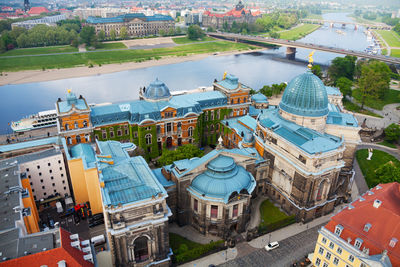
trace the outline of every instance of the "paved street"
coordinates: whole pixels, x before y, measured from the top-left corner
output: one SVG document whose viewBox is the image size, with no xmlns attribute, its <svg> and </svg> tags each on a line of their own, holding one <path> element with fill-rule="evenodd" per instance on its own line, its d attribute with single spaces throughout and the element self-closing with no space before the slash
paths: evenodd
<svg viewBox="0 0 400 267">
<path fill-rule="evenodd" d="M 290 266 L 294 262 L 304 259 L 304 257 L 313 251 L 318 234 L 318 229 L 324 225 L 325 223 L 316 226 L 298 234 L 283 240 L 279 242 L 280 247 L 272 251 L 267 252 L 264 248 L 255 251 L 243 257 L 237 258 L 220 265 L 222 267 L 236 267 L 249 266 L 247 267 L 256 266 L 278 266 L 276 267 Z"/>
</svg>

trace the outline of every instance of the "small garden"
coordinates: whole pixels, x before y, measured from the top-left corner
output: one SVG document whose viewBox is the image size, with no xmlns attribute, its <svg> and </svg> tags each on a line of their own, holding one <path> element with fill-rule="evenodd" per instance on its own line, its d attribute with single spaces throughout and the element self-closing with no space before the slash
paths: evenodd
<svg viewBox="0 0 400 267">
<path fill-rule="evenodd" d="M 260 207 L 260 211 L 261 221 L 258 230 L 260 234 L 263 234 L 271 232 L 296 222 L 295 215 L 288 216 L 283 212 L 279 210 L 279 208 L 274 206 L 273 203 L 268 200 L 266 200 L 261 203 Z"/>
<path fill-rule="evenodd" d="M 174 254 L 173 262 L 178 264 L 182 264 L 182 263 L 191 261 L 201 257 L 207 254 L 213 253 L 222 249 L 224 245 L 224 241 L 220 240 L 215 242 L 211 242 L 208 244 L 200 244 L 187 239 L 177 234 L 169 233 L 169 238 L 170 246 Z"/>
<path fill-rule="evenodd" d="M 393 156 L 383 151 L 374 149 L 372 154 L 371 160 L 367 160 L 368 154 L 368 149 L 361 149 L 356 152 L 356 158 L 362 172 L 365 178 L 367 184 L 370 189 L 380 183 L 400 182 L 400 161 Z"/>
</svg>

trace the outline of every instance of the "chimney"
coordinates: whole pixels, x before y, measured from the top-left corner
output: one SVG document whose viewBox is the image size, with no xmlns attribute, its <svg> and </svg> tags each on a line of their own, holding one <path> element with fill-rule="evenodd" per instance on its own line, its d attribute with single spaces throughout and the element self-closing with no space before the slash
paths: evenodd
<svg viewBox="0 0 400 267">
<path fill-rule="evenodd" d="M 383 202 L 377 199 L 376 198 L 373 204 L 374 209 L 375 208 L 379 208 L 381 205 L 382 203 Z"/>
</svg>

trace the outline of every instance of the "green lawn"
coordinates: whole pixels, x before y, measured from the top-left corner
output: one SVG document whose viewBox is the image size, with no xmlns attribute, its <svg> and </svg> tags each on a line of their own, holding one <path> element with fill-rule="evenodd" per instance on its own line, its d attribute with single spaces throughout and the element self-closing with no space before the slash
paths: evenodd
<svg viewBox="0 0 400 267">
<path fill-rule="evenodd" d="M 396 158 L 389 154 L 383 151 L 375 149 L 373 151 L 372 159 L 368 161 L 366 158 L 368 157 L 368 149 L 361 149 L 356 152 L 356 156 L 358 163 L 367 183 L 368 187 L 371 188 L 380 183 L 375 180 L 376 178 L 375 171 L 381 166 L 391 161 L 398 167 L 400 167 L 400 162 Z"/>
<path fill-rule="evenodd" d="M 396 57 L 400 57 L 400 49 L 391 49 L 391 55 L 389 56 Z"/>
<path fill-rule="evenodd" d="M 104 50 L 119 49 L 123 49 L 127 48 L 125 44 L 121 42 L 116 42 L 118 43 L 100 43 L 96 48 L 96 50 Z"/>
<path fill-rule="evenodd" d="M 318 29 L 322 25 L 310 24 L 304 24 L 302 25 L 287 31 L 280 32 L 280 39 L 291 40 L 296 40 L 302 38 L 307 35 Z"/>
<path fill-rule="evenodd" d="M 194 54 L 211 53 L 215 52 L 232 51 L 252 50 L 256 47 L 242 43 L 236 43 L 225 41 L 216 41 L 216 42 L 192 44 L 165 48 L 160 48 L 141 50 L 103 51 L 87 53 L 81 53 L 61 55 L 44 56 L 9 58 L 0 58 L 0 71 L 15 71 L 37 69 L 68 68 L 78 66 L 93 64 L 93 65 L 104 64 L 128 62 L 140 62 L 153 59 L 158 59 L 167 56 L 185 56 Z"/>
<path fill-rule="evenodd" d="M 204 36 L 203 38 L 196 40 L 192 40 L 185 36 L 186 37 L 176 37 L 171 39 L 177 44 L 185 44 L 197 42 L 214 41 L 217 39 L 208 36 Z"/>
<path fill-rule="evenodd" d="M 307 19 L 317 19 L 321 20 L 323 19 L 322 15 L 314 14 L 309 13 L 306 18 Z"/>
<path fill-rule="evenodd" d="M 224 241 L 221 240 L 207 244 L 200 244 L 187 239 L 177 234 L 169 233 L 169 240 L 170 246 L 173 251 L 175 258 L 175 263 L 181 263 L 193 260 L 199 258 L 206 253 L 210 251 L 214 250 L 223 245 Z"/>
<path fill-rule="evenodd" d="M 392 90 L 394 89 L 389 89 L 388 93 L 385 96 L 383 100 L 379 99 L 375 99 L 369 98 L 371 99 L 366 99 L 365 104 L 367 106 L 378 110 L 382 110 L 385 105 L 395 103 L 400 103 L 400 91 Z M 355 89 L 356 90 L 353 90 L 352 95 L 360 104 L 362 99 L 360 90 L 359 89 Z"/>
<path fill-rule="evenodd" d="M 383 30 L 376 30 L 385 40 L 387 42 L 390 47 L 400 47 L 400 37 L 396 32 L 392 30 L 393 31 Z"/>
<path fill-rule="evenodd" d="M 354 112 L 363 114 L 380 118 L 384 118 L 383 117 L 379 115 L 374 113 L 367 110 L 361 110 L 361 108 L 357 105 L 345 99 L 343 99 L 343 105 L 346 110 Z"/>
<path fill-rule="evenodd" d="M 395 144 L 392 143 L 385 140 L 385 141 L 378 143 L 378 144 L 386 146 L 392 148 L 397 148 Z"/>
<path fill-rule="evenodd" d="M 260 213 L 261 219 L 260 226 L 267 226 L 271 224 L 276 223 L 289 217 L 288 215 L 287 215 L 283 212 L 278 209 L 280 208 L 275 207 L 272 202 L 268 201 L 270 200 L 266 200 L 261 203 L 260 208 Z"/>
<path fill-rule="evenodd" d="M 11 56 L 28 55 L 49 54 L 57 53 L 70 52 L 78 52 L 78 48 L 77 48 L 70 46 L 52 46 L 48 47 L 44 47 L 30 48 L 14 49 L 0 54 L 0 58 L 2 56 Z"/>
</svg>

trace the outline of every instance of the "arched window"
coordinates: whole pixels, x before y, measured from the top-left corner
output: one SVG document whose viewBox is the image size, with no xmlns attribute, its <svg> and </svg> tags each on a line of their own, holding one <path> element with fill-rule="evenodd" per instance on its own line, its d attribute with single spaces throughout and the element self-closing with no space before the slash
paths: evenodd
<svg viewBox="0 0 400 267">
<path fill-rule="evenodd" d="M 71 137 L 67 137 L 67 144 L 72 145 L 72 138 Z"/>
<path fill-rule="evenodd" d="M 78 122 L 75 121 L 74 124 L 74 129 L 78 129 L 79 127 Z"/>
<path fill-rule="evenodd" d="M 69 130 L 69 124 L 67 124 L 69 123 L 65 124 L 65 130 Z"/>
<path fill-rule="evenodd" d="M 325 180 L 321 182 L 318 188 L 318 189 L 316 197 L 316 201 L 317 201 L 321 200 L 324 192 L 324 188 L 326 184 L 326 180 Z"/>
<path fill-rule="evenodd" d="M 86 128 L 87 126 L 88 125 L 86 120 L 84 120 L 83 123 L 83 127 Z"/>
<path fill-rule="evenodd" d="M 150 134 L 146 134 L 145 139 L 146 139 L 146 143 L 147 145 L 152 144 L 152 135 Z"/>
<path fill-rule="evenodd" d="M 141 236 L 134 241 L 134 253 L 135 261 L 137 262 L 141 262 L 145 261 L 149 258 L 148 245 L 148 238 L 145 236 Z"/>
<path fill-rule="evenodd" d="M 189 137 L 193 136 L 193 127 L 189 127 L 188 130 L 188 135 Z"/>
<path fill-rule="evenodd" d="M 77 134 L 76 139 L 77 144 L 81 143 L 81 138 L 79 134 L 78 136 Z"/>
<path fill-rule="evenodd" d="M 85 138 L 86 142 L 90 142 L 90 135 L 89 134 L 85 134 Z"/>
</svg>

